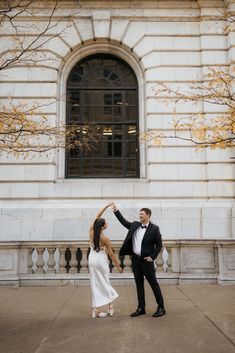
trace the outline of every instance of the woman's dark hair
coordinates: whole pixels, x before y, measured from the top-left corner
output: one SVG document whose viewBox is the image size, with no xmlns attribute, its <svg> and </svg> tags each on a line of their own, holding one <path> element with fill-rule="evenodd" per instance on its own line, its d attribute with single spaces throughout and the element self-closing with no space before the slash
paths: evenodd
<svg viewBox="0 0 235 353">
<path fill-rule="evenodd" d="M 94 251 L 95 249 L 98 253 L 100 251 L 100 247 L 99 242 L 100 244 L 100 238 L 101 230 L 105 223 L 105 219 L 101 218 L 97 218 L 94 223 L 94 237 L 93 241 L 94 245 Z"/>
</svg>

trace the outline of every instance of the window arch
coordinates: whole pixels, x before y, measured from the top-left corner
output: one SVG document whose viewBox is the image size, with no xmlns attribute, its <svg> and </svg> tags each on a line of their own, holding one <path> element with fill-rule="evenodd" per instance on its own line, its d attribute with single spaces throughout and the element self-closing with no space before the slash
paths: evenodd
<svg viewBox="0 0 235 353">
<path fill-rule="evenodd" d="M 70 72 L 67 82 L 67 101 L 66 124 L 79 124 L 94 123 L 99 126 L 101 134 L 101 139 L 94 149 L 85 152 L 81 150 L 71 150 L 66 153 L 66 170 L 65 174 L 67 178 L 86 178 L 119 177 L 128 178 L 139 177 L 138 120 L 138 86 L 136 77 L 132 69 L 122 60 L 116 57 L 106 54 L 97 54 L 88 57 L 76 64 Z"/>
</svg>

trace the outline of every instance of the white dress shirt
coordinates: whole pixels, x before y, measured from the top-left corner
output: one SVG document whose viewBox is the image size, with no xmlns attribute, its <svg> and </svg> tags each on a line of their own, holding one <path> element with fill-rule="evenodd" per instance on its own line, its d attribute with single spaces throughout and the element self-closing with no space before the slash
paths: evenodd
<svg viewBox="0 0 235 353">
<path fill-rule="evenodd" d="M 141 228 L 141 225 L 136 231 L 133 236 L 133 241 L 132 245 L 133 247 L 133 251 L 135 254 L 140 256 L 141 254 L 141 248 L 142 242 L 146 229 L 147 228 Z M 148 224 L 145 225 L 143 225 L 148 227 Z"/>
</svg>

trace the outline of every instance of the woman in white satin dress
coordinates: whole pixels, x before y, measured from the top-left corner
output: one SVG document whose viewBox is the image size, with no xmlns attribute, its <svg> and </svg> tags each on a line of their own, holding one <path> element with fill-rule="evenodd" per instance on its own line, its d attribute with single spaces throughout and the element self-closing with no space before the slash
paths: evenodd
<svg viewBox="0 0 235 353">
<path fill-rule="evenodd" d="M 118 296 L 116 290 L 111 286 L 109 278 L 109 267 L 108 254 L 120 273 L 124 271 L 119 265 L 118 261 L 112 249 L 111 243 L 108 237 L 103 234 L 103 230 L 107 229 L 107 224 L 104 218 L 101 218 L 102 215 L 107 208 L 113 205 L 112 203 L 106 206 L 98 212 L 94 222 L 91 226 L 89 231 L 90 241 L 90 251 L 88 259 L 92 296 L 92 318 L 99 317 L 113 316 L 114 312 L 113 302 Z M 108 305 L 108 310 L 103 312 L 100 308 L 106 305 Z"/>
</svg>

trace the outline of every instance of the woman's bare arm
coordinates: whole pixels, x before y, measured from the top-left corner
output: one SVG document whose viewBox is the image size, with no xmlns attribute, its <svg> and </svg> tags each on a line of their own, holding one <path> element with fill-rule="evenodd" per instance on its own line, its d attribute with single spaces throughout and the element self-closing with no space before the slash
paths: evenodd
<svg viewBox="0 0 235 353">
<path fill-rule="evenodd" d="M 98 218 L 100 218 L 107 208 L 111 207 L 112 205 L 113 207 L 113 203 L 110 203 L 108 204 L 98 212 L 95 218 L 95 220 Z"/>
<path fill-rule="evenodd" d="M 120 273 L 124 271 L 123 270 L 120 266 L 118 261 L 112 249 L 112 246 L 110 241 L 109 238 L 105 238 L 104 240 L 103 238 L 103 243 L 106 247 L 108 254 L 114 264 Z"/>
<path fill-rule="evenodd" d="M 95 220 L 101 217 L 107 208 L 111 207 L 113 204 L 114 203 L 110 203 L 108 204 L 104 207 L 101 209 L 100 209 L 91 225 L 90 226 L 89 232 L 90 238 L 90 240 L 93 235 L 94 225 Z"/>
</svg>

